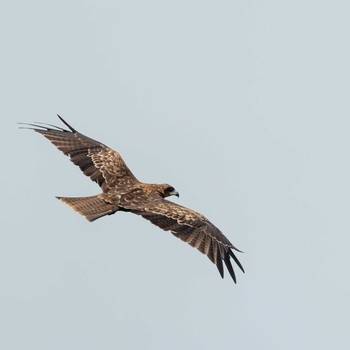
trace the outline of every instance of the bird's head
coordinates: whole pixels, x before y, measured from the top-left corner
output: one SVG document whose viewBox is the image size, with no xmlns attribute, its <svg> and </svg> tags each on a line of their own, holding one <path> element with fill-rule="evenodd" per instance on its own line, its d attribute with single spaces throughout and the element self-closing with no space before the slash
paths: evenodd
<svg viewBox="0 0 350 350">
<path fill-rule="evenodd" d="M 174 187 L 168 184 L 159 185 L 161 186 L 161 191 L 160 191 L 163 198 L 168 197 L 174 195 L 178 197 L 179 197 L 179 193 L 174 189 Z"/>
</svg>

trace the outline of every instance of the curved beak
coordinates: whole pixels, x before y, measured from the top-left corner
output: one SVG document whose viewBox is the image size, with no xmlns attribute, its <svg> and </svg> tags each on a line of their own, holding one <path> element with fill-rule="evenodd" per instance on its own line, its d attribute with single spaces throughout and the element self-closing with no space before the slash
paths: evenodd
<svg viewBox="0 0 350 350">
<path fill-rule="evenodd" d="M 174 190 L 175 191 L 170 192 L 170 195 L 173 195 L 178 197 L 179 199 L 179 193 L 178 192 Z"/>
</svg>

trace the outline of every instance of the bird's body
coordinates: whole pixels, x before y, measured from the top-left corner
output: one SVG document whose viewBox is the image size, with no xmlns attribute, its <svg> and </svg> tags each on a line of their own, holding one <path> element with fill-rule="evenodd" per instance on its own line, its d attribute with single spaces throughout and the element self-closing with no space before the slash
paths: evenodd
<svg viewBox="0 0 350 350">
<path fill-rule="evenodd" d="M 48 139 L 60 150 L 69 157 L 74 164 L 79 166 L 81 170 L 101 187 L 102 193 L 94 196 L 84 197 L 56 197 L 65 203 L 88 220 L 93 221 L 106 215 L 110 215 L 120 211 L 130 212 L 141 216 L 166 231 L 170 231 L 176 236 L 208 256 L 211 261 L 216 265 L 223 278 L 223 260 L 234 282 L 236 278 L 230 261 L 231 257 L 243 272 L 245 271 L 232 250 L 237 250 L 215 225 L 200 213 L 167 200 L 164 198 L 174 195 L 178 196 L 178 192 L 169 184 L 147 184 L 139 181 L 126 165 L 119 153 L 103 144 L 88 137 L 78 132 L 60 117 L 59 117 L 69 130 L 50 125 L 28 124 L 36 131 Z"/>
</svg>

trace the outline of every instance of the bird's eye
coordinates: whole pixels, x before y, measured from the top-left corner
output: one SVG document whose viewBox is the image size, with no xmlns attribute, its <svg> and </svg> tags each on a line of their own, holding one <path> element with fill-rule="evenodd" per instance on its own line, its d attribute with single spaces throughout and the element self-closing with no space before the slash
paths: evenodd
<svg viewBox="0 0 350 350">
<path fill-rule="evenodd" d="M 173 192 L 175 189 L 172 187 L 168 187 L 167 190 L 169 192 Z"/>
</svg>

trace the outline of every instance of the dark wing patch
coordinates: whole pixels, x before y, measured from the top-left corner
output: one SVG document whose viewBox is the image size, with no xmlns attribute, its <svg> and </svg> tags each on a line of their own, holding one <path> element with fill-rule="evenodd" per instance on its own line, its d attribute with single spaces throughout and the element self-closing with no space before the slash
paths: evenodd
<svg viewBox="0 0 350 350">
<path fill-rule="evenodd" d="M 208 257 L 217 267 L 221 276 L 224 276 L 223 262 L 224 262 L 234 282 L 236 283 L 236 278 L 234 270 L 232 266 L 230 258 L 232 258 L 241 270 L 244 272 L 243 267 L 231 249 L 238 251 L 216 226 L 215 226 L 202 215 L 192 210 L 163 199 L 158 199 L 144 204 L 143 208 L 138 207 L 128 208 L 134 213 L 141 216 L 166 231 L 171 231 L 174 235 L 197 249 Z"/>
<path fill-rule="evenodd" d="M 124 188 L 138 181 L 126 165 L 119 153 L 103 144 L 84 135 L 78 132 L 73 128 L 59 116 L 61 120 L 70 130 L 65 129 L 48 124 L 38 125 L 40 124 L 26 124 L 32 127 L 35 131 L 41 134 L 49 140 L 61 151 L 66 155 L 70 157 L 70 160 L 82 170 L 85 175 L 90 177 L 92 181 L 96 182 L 102 189 L 105 192 L 113 188 Z"/>
</svg>

